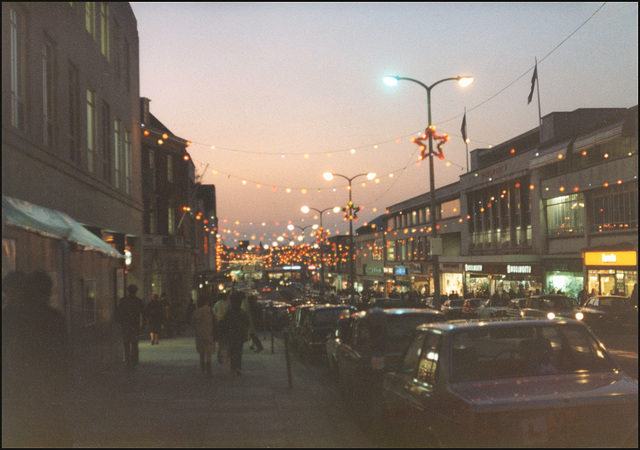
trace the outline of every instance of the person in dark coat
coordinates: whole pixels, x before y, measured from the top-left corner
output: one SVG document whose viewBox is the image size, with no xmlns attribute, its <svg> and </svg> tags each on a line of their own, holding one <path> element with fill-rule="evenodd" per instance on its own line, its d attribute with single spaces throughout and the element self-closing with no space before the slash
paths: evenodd
<svg viewBox="0 0 640 450">
<path fill-rule="evenodd" d="M 22 301 L 8 306 L 2 313 L 2 447 L 71 447 L 73 442 L 63 406 L 64 401 L 69 389 L 69 375 L 72 353 L 65 320 L 61 313 L 48 305 L 54 283 L 45 271 L 36 271 L 27 275 L 22 289 Z"/>
<path fill-rule="evenodd" d="M 132 284 L 128 286 L 128 295 L 120 299 L 117 311 L 117 317 L 122 329 L 125 358 L 127 368 L 131 370 L 138 364 L 139 356 L 138 341 L 140 333 L 140 329 L 144 307 L 142 300 L 136 296 L 138 288 Z"/>
<path fill-rule="evenodd" d="M 164 314 L 162 306 L 156 293 L 151 295 L 151 300 L 147 305 L 145 309 L 145 317 L 152 345 L 158 345 L 160 333 L 161 333 L 164 320 Z"/>
<path fill-rule="evenodd" d="M 248 313 L 241 308 L 244 297 L 244 293 L 237 291 L 233 291 L 230 297 L 230 305 L 229 309 L 221 323 L 222 340 L 224 344 L 228 345 L 231 371 L 237 375 L 241 375 L 241 363 L 243 346 L 245 341 L 247 340 L 250 321 Z"/>
</svg>

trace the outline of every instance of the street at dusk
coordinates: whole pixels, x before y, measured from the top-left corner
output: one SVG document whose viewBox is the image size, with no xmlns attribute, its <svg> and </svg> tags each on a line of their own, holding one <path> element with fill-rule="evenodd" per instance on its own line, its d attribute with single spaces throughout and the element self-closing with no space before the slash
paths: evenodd
<svg viewBox="0 0 640 450">
<path fill-rule="evenodd" d="M 638 3 L 446 3 L 2 2 L 2 82 L 2 435 L 3 447 L 275 447 L 279 448 L 414 447 L 638 447 Z"/>
</svg>

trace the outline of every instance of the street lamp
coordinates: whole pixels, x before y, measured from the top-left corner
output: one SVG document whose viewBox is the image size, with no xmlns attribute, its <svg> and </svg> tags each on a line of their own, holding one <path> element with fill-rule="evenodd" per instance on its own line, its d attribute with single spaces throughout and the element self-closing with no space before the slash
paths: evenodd
<svg viewBox="0 0 640 450">
<path fill-rule="evenodd" d="M 345 208 L 345 213 L 348 211 L 350 236 L 349 253 L 349 265 L 351 297 L 352 303 L 355 301 L 354 297 L 355 293 L 354 286 L 355 270 L 354 272 L 353 237 L 353 228 L 352 224 L 354 215 L 353 210 L 358 211 L 359 207 L 357 209 L 353 206 L 352 197 L 352 181 L 358 177 L 365 176 L 369 181 L 376 177 L 376 173 L 364 173 L 356 175 L 352 177 L 348 177 L 344 175 L 327 172 L 322 175 L 328 181 L 332 180 L 336 176 L 346 179 L 348 181 L 349 201 L 347 208 Z"/>
<path fill-rule="evenodd" d="M 331 208 L 326 208 L 321 210 L 311 207 L 305 205 L 301 207 L 301 211 L 306 214 L 313 210 L 319 213 L 320 219 L 320 233 L 323 233 L 320 237 L 319 245 L 320 249 L 320 282 L 320 295 L 324 297 L 324 284 L 325 280 L 324 275 L 324 254 L 323 250 L 324 244 L 324 230 L 322 216 L 323 213 L 329 210 L 333 210 L 334 214 L 335 213 L 339 212 L 341 208 L 338 206 Z"/>
<path fill-rule="evenodd" d="M 308 228 L 312 228 L 316 229 L 317 227 L 317 225 L 316 224 L 303 227 L 296 225 L 290 224 L 286 227 L 291 231 L 293 231 L 295 227 L 301 230 L 303 235 L 298 238 L 299 241 L 302 241 L 304 238 L 304 231 Z"/>
<path fill-rule="evenodd" d="M 439 255 L 434 253 L 434 246 L 437 237 L 436 220 L 436 213 L 437 209 L 436 204 L 433 157 L 433 133 L 429 133 L 429 166 L 430 180 L 431 208 L 432 236 L 430 241 L 431 257 L 434 282 L 434 304 L 436 308 L 440 307 Z M 418 84 L 424 88 L 427 92 L 428 126 L 430 130 L 432 126 L 431 103 L 431 90 L 437 85 L 446 81 L 457 81 L 462 87 L 466 87 L 472 83 L 473 78 L 468 76 L 461 76 L 442 79 L 429 86 L 417 80 L 411 78 L 395 76 L 385 76 L 383 79 L 385 83 L 391 86 L 397 85 L 400 80 L 404 80 L 411 81 Z"/>
</svg>

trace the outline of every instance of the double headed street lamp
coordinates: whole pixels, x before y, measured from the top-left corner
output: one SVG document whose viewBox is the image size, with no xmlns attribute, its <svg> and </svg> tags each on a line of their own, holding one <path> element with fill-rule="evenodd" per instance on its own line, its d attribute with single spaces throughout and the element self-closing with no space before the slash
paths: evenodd
<svg viewBox="0 0 640 450">
<path fill-rule="evenodd" d="M 350 238 L 349 251 L 349 285 L 350 285 L 352 304 L 354 301 L 354 297 L 355 293 L 354 284 L 355 273 L 354 258 L 353 228 L 352 224 L 355 217 L 357 221 L 357 212 L 360 208 L 353 205 L 352 196 L 352 181 L 358 177 L 365 176 L 369 180 L 375 179 L 376 173 L 364 173 L 356 175 L 352 177 L 348 177 L 344 175 L 331 173 L 332 172 L 327 172 L 322 176 L 328 181 L 332 180 L 336 176 L 346 179 L 348 182 L 349 202 L 346 208 L 344 209 L 345 213 L 345 219 L 349 218 L 349 234 Z"/>
<path fill-rule="evenodd" d="M 334 214 L 340 211 L 340 207 L 326 208 L 321 210 L 311 207 L 305 205 L 301 207 L 301 211 L 305 214 L 309 213 L 310 210 L 313 210 L 319 213 L 320 219 L 320 227 L 319 231 L 320 235 L 318 242 L 320 250 L 320 262 L 321 260 L 320 269 L 320 293 L 322 297 L 324 294 L 324 284 L 325 280 L 324 275 L 324 265 L 325 267 L 324 259 L 323 246 L 324 248 L 325 232 L 323 225 L 322 214 L 329 210 L 333 210 Z"/>
<path fill-rule="evenodd" d="M 428 127 L 429 133 L 429 165 L 430 181 L 432 236 L 430 242 L 431 258 L 433 269 L 432 268 L 434 283 L 434 304 L 437 309 L 440 305 L 439 253 L 440 249 L 433 248 L 437 237 L 436 210 L 437 212 L 434 175 L 433 154 L 433 138 L 431 108 L 431 90 L 437 85 L 446 81 L 457 81 L 464 88 L 473 82 L 473 77 L 461 76 L 442 79 L 429 86 L 417 80 L 411 78 L 395 76 L 387 76 L 383 78 L 385 83 L 391 86 L 397 85 L 398 81 L 403 80 L 411 81 L 418 84 L 424 88 L 427 92 Z"/>
<path fill-rule="evenodd" d="M 301 241 L 304 239 L 304 231 L 308 228 L 313 228 L 313 229 L 317 228 L 317 225 L 311 225 L 303 227 L 296 225 L 290 224 L 286 227 L 291 231 L 293 231 L 295 227 L 296 228 L 300 229 L 302 232 L 302 236 L 299 237 L 298 240 Z"/>
</svg>

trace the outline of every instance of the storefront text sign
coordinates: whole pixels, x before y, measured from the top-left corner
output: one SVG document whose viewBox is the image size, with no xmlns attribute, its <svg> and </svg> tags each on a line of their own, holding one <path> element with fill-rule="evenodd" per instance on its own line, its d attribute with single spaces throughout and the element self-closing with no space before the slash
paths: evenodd
<svg viewBox="0 0 640 450">
<path fill-rule="evenodd" d="M 531 266 L 530 266 L 529 266 L 507 265 L 507 273 L 528 274 L 532 273 L 531 272 Z"/>
<path fill-rule="evenodd" d="M 483 268 L 483 266 L 481 265 L 477 265 L 465 264 L 465 271 L 470 272 L 482 272 Z"/>
<path fill-rule="evenodd" d="M 625 251 L 621 252 L 585 252 L 585 266 L 635 266 L 637 263 L 637 252 L 633 251 Z"/>
</svg>

